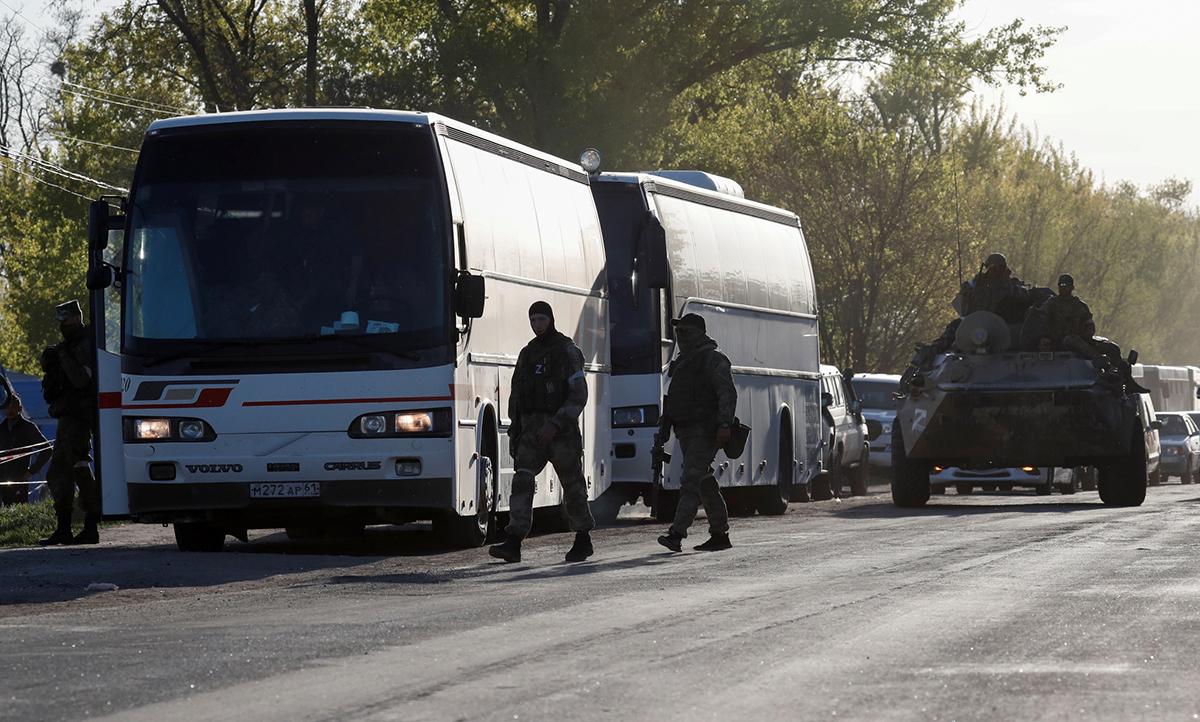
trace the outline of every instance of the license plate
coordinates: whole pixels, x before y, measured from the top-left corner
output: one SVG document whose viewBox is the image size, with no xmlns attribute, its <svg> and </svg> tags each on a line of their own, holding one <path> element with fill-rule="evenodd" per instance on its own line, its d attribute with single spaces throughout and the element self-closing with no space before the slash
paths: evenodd
<svg viewBox="0 0 1200 722">
<path fill-rule="evenodd" d="M 250 498 L 289 498 L 320 497 L 320 482 L 276 482 L 274 483 L 250 483 Z"/>
</svg>

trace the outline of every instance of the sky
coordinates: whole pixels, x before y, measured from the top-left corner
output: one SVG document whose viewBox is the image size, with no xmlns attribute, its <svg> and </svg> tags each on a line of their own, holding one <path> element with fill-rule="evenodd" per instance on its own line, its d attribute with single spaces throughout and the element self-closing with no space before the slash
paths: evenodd
<svg viewBox="0 0 1200 722">
<path fill-rule="evenodd" d="M 978 95 L 989 105 L 1000 103 L 1022 123 L 1072 152 L 1104 182 L 1130 181 L 1145 188 L 1172 176 L 1189 180 L 1197 187 L 1190 200 L 1200 204 L 1200 28 L 1200 2 L 1193 0 L 982 0 L 966 0 L 956 14 L 975 35 L 1019 17 L 1031 24 L 1068 27 L 1046 54 L 1049 80 L 1063 86 L 1054 93 L 1021 95 L 1015 87 L 981 88 Z M 51 24 L 45 10 L 50 0 L 0 0 L 0 6 L 15 7 L 36 23 Z M 115 5 L 119 0 L 98 0 L 93 6 L 103 9 Z"/>
<path fill-rule="evenodd" d="M 1015 88 L 983 89 L 979 94 L 990 104 L 1001 102 L 1023 124 L 1038 131 L 1040 136 L 1059 142 L 1108 184 L 1127 180 L 1144 187 L 1170 177 L 1184 178 L 1200 186 L 1200 2 L 1186 0 L 967 0 L 957 14 L 977 35 L 1019 16 L 1031 24 L 1068 26 L 1044 58 L 1050 80 L 1064 86 L 1053 93 L 1020 96 Z M 1190 201 L 1200 203 L 1200 188 L 1194 190 Z"/>
</svg>

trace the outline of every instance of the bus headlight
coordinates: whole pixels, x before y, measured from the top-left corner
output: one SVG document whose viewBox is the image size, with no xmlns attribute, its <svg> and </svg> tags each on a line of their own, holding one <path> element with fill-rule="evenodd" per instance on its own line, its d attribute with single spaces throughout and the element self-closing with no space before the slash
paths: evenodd
<svg viewBox="0 0 1200 722">
<path fill-rule="evenodd" d="M 363 435 L 376 436 L 386 434 L 388 430 L 387 418 L 383 415 L 369 415 L 359 418 L 359 427 Z"/>
<path fill-rule="evenodd" d="M 398 433 L 405 433 L 409 434 L 418 433 L 430 433 L 434 428 L 434 423 L 433 414 L 428 411 L 420 411 L 416 412 L 409 412 L 397 413 L 395 416 L 395 428 Z"/>
<path fill-rule="evenodd" d="M 128 417 L 123 420 L 123 440 L 130 443 L 171 442 L 198 442 L 211 441 L 217 437 L 210 425 L 202 419 L 187 418 L 153 417 L 149 418 Z"/>
<path fill-rule="evenodd" d="M 181 420 L 178 425 L 179 436 L 183 439 L 192 441 L 201 439 L 205 437 L 206 433 L 205 425 L 202 421 L 193 419 Z"/>
<path fill-rule="evenodd" d="M 612 427 L 617 428 L 622 428 L 656 426 L 659 420 L 659 410 L 656 404 L 643 406 L 620 407 L 612 409 Z"/>
<path fill-rule="evenodd" d="M 368 414 L 359 417 L 351 424 L 348 434 L 354 438 L 387 438 L 416 436 L 445 437 L 450 435 L 453 417 L 451 408 L 445 408 L 395 411 Z"/>
<path fill-rule="evenodd" d="M 133 419 L 134 439 L 141 441 L 170 439 L 170 419 Z"/>
</svg>

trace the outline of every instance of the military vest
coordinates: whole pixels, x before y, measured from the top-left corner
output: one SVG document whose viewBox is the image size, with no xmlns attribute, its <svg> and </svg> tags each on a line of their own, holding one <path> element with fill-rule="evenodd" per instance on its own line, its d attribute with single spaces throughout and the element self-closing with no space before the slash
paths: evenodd
<svg viewBox="0 0 1200 722">
<path fill-rule="evenodd" d="M 673 361 L 668 372 L 671 380 L 668 389 L 665 412 L 674 424 L 689 424 L 706 422 L 715 423 L 718 411 L 718 401 L 716 391 L 708 376 L 708 370 L 711 364 L 711 355 L 718 352 L 715 347 L 707 347 Z"/>
<path fill-rule="evenodd" d="M 521 413 L 556 413 L 567 401 L 571 371 L 568 350 L 572 341 L 559 333 L 559 338 L 547 344 L 532 343 L 524 349 L 520 375 L 515 382 Z"/>
</svg>

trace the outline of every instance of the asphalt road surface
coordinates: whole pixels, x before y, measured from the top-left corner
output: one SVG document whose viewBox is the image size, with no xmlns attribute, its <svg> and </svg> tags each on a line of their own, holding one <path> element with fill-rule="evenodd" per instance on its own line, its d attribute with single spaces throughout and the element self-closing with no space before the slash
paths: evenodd
<svg viewBox="0 0 1200 722">
<path fill-rule="evenodd" d="M 484 552 L 439 550 L 423 529 L 373 528 L 358 542 L 292 543 L 281 533 L 260 535 L 221 554 L 176 553 L 169 529 L 137 525 L 110 529 L 100 547 L 0 551 L 0 719 L 323 720 L 861 719 L 865 720 L 1200 719 L 1200 487 L 1172 485 L 1152 489 L 1141 509 L 1108 509 L 1093 493 L 1040 498 L 1030 493 L 937 497 L 925 511 L 895 510 L 886 495 L 794 506 L 783 517 L 734 519 L 730 552 L 671 554 L 654 543 L 660 524 L 633 518 L 596 534 L 597 555 L 586 564 L 563 564 L 569 534 L 529 539 L 522 564 L 494 563 Z M 85 592 L 96 582 L 117 584 L 119 591 Z M 688 542 L 706 539 L 702 525 Z"/>
</svg>

